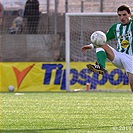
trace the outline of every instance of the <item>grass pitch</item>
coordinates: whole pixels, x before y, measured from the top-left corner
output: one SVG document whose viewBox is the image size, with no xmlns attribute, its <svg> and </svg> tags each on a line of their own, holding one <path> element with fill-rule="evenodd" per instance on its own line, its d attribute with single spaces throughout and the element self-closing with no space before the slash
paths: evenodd
<svg viewBox="0 0 133 133">
<path fill-rule="evenodd" d="M 132 129 L 131 125 L 133 121 L 132 120 L 132 94 L 129 92 L 72 92 L 70 93 L 25 93 L 25 95 L 15 95 L 15 93 L 1 93 L 0 96 L 0 118 L 1 116 L 0 123 L 0 133 L 121 133 L 131 133 Z"/>
</svg>

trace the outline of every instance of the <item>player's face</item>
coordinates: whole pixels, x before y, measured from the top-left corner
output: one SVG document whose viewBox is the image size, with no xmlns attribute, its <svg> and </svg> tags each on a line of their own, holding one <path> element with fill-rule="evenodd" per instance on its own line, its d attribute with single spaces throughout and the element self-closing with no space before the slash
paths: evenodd
<svg viewBox="0 0 133 133">
<path fill-rule="evenodd" d="M 131 14 L 132 13 L 129 13 L 125 10 L 117 12 L 118 13 L 118 17 L 119 21 L 123 24 L 128 24 L 130 22 Z"/>
</svg>

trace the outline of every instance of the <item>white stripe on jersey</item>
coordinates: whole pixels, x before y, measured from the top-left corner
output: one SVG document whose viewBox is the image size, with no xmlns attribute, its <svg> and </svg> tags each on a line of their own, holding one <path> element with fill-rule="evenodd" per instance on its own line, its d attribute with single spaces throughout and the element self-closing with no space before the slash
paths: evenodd
<svg viewBox="0 0 133 133">
<path fill-rule="evenodd" d="M 117 39 L 120 35 L 120 31 L 119 33 L 120 25 L 122 24 L 117 24 L 116 29 L 116 33 Z M 120 46 L 121 42 L 120 44 L 120 39 L 118 39 L 117 48 L 119 51 L 121 51 L 121 44 Z M 118 49 L 118 48 L 119 48 L 120 49 Z"/>
<path fill-rule="evenodd" d="M 132 46 L 131 47 L 132 43 L 132 38 L 133 40 L 132 34 L 132 30 L 131 32 L 132 28 L 131 30 L 132 21 L 129 26 L 128 32 L 130 35 L 128 37 L 130 46 L 129 51 L 129 55 L 133 55 Z"/>
</svg>

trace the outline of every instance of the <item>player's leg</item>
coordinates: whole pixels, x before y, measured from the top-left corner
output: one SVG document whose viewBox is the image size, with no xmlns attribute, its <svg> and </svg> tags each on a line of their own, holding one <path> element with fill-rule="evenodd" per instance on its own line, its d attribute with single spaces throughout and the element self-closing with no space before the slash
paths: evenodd
<svg viewBox="0 0 133 133">
<path fill-rule="evenodd" d="M 128 72 L 127 75 L 128 73 L 129 82 L 132 93 L 133 91 L 133 74 L 132 74 Z"/>
<path fill-rule="evenodd" d="M 131 91 L 133 92 L 133 56 L 129 55 L 124 53 L 118 52 L 115 50 L 113 50 L 113 51 L 115 55 L 115 57 L 113 61 L 112 62 L 115 66 L 121 69 L 124 69 L 126 71 L 129 81 Z"/>
<path fill-rule="evenodd" d="M 121 58 L 120 57 L 121 61 L 121 62 L 124 68 L 127 73 L 128 77 L 131 90 L 133 93 L 133 56 L 127 54 L 117 53 L 119 54 Z"/>
<path fill-rule="evenodd" d="M 104 74 L 106 71 L 105 67 L 106 67 L 105 63 L 106 65 L 106 58 L 108 58 L 111 62 L 114 58 L 114 54 L 112 48 L 106 44 L 103 45 L 103 46 L 96 48 L 96 55 L 97 61 L 96 65 L 87 64 L 89 65 L 87 65 L 88 69 L 89 69 L 94 72 L 96 72 L 100 74 Z"/>
<path fill-rule="evenodd" d="M 107 58 L 106 53 L 104 49 L 99 47 L 100 48 L 96 48 L 96 56 L 98 64 L 102 66 L 104 68 L 105 68 L 106 58 Z"/>
</svg>

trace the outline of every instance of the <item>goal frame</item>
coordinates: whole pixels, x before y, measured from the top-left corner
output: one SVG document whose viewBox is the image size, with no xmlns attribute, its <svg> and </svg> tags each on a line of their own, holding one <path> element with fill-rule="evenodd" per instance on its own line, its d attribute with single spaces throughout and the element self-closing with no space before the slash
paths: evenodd
<svg viewBox="0 0 133 133">
<path fill-rule="evenodd" d="M 70 27 L 71 29 L 70 24 L 70 17 L 75 16 L 115 16 L 118 14 L 115 12 L 92 12 L 88 13 L 66 13 L 65 16 L 65 50 L 66 56 L 65 54 L 66 69 L 66 91 L 70 91 L 70 79 L 69 81 L 70 75 Z"/>
</svg>

